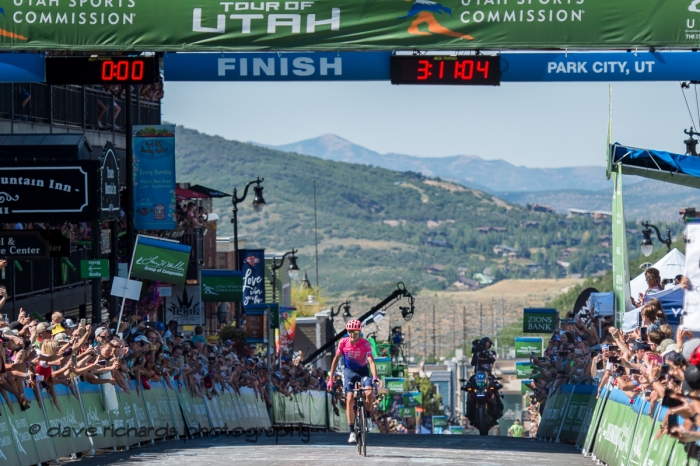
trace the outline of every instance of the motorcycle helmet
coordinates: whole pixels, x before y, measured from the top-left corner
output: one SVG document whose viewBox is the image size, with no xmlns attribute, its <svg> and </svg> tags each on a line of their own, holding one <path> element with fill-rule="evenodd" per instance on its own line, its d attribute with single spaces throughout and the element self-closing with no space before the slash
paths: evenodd
<svg viewBox="0 0 700 466">
<path fill-rule="evenodd" d="M 480 346 L 482 347 L 486 347 L 486 343 L 490 344 L 489 345 L 487 349 L 490 349 L 493 345 L 493 343 L 489 337 L 483 337 L 480 342 Z"/>
</svg>

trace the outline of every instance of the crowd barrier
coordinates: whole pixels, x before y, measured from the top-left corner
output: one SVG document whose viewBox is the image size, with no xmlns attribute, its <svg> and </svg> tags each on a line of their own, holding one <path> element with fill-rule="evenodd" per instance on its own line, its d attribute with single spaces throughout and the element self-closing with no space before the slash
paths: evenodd
<svg viewBox="0 0 700 466">
<path fill-rule="evenodd" d="M 338 432 L 348 432 L 349 428 L 346 417 L 345 409 L 339 401 L 337 405 L 339 414 L 335 416 L 330 394 L 322 391 L 309 391 L 286 396 L 274 391 L 272 397 L 272 415 L 275 425 L 286 426 L 303 426 L 313 428 L 326 428 Z"/>
<path fill-rule="evenodd" d="M 650 403 L 639 397 L 632 400 L 619 390 L 603 390 L 598 400 L 594 397 L 598 387 L 586 386 L 563 386 L 561 392 L 549 397 L 538 431 L 539 440 L 564 441 L 574 443 L 581 448 L 583 454 L 610 466 L 700 466 L 699 462 L 687 454 L 686 445 L 667 435 L 656 440 L 656 434 L 667 410 L 657 402 L 652 413 Z"/>
<path fill-rule="evenodd" d="M 33 391 L 25 388 L 25 396 L 31 403 L 31 408 L 22 412 L 16 399 L 10 395 L 14 415 L 4 399 L 0 396 L 0 464 L 14 466 L 27 466 L 55 460 L 79 452 L 93 452 L 98 449 L 127 447 L 157 439 L 205 435 L 210 432 L 229 432 L 272 427 L 263 399 L 257 397 L 252 389 L 241 388 L 241 393 L 222 392 L 211 400 L 194 396 L 188 390 L 169 388 L 164 382 L 150 382 L 150 390 L 142 390 L 137 395 L 134 381 L 130 395 L 115 387 L 119 408 L 111 411 L 104 410 L 101 386 L 80 382 L 78 386 L 79 399 L 74 396 L 66 386 L 55 385 L 60 411 L 55 406 L 46 390 L 41 391 L 43 409 L 39 407 Z"/>
</svg>

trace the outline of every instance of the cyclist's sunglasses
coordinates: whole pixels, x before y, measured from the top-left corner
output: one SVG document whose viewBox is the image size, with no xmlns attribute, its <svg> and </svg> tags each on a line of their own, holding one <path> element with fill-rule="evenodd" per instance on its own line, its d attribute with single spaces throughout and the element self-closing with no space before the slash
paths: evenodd
<svg viewBox="0 0 700 466">
<path fill-rule="evenodd" d="M 348 334 L 351 335 L 358 335 L 362 332 L 356 330 L 354 331 L 348 331 Z"/>
</svg>

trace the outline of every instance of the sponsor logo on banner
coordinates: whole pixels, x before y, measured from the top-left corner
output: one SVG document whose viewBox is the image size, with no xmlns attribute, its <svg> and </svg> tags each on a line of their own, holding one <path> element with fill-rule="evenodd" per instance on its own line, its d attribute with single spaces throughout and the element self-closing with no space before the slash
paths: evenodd
<svg viewBox="0 0 700 466">
<path fill-rule="evenodd" d="M 173 320 L 177 321 L 179 325 L 201 325 L 205 323 L 205 306 L 201 299 L 200 290 L 198 286 L 195 285 L 191 286 L 172 286 L 172 296 L 165 297 L 166 322 Z"/>
<path fill-rule="evenodd" d="M 690 280 L 691 288 L 685 292 L 685 305 L 686 315 L 683 321 L 684 326 L 689 329 L 695 331 L 700 331 L 700 224 L 694 223 L 688 223 L 686 231 L 686 237 L 687 241 L 686 248 L 686 267 L 685 276 Z"/>
</svg>

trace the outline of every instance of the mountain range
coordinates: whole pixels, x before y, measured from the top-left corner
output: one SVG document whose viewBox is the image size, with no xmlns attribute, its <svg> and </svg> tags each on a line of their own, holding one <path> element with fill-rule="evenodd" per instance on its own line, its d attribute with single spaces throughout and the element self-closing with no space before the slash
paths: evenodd
<svg viewBox="0 0 700 466">
<path fill-rule="evenodd" d="M 460 155 L 445 157 L 422 157 L 391 153 L 381 154 L 332 134 L 326 134 L 318 137 L 288 144 L 275 146 L 257 144 L 264 147 L 316 157 L 327 160 L 375 166 L 397 171 L 411 171 L 430 177 L 435 177 L 487 192 L 514 203 L 525 205 L 529 203 L 546 205 L 562 213 L 566 213 L 570 209 L 611 211 L 612 183 L 605 179 L 605 169 L 601 166 L 589 166 L 554 168 L 531 168 L 515 165 L 503 160 L 486 160 L 474 155 Z M 628 220 L 677 221 L 679 208 L 700 206 L 700 190 L 631 176 L 624 176 L 625 215 Z"/>
<path fill-rule="evenodd" d="M 313 284 L 315 265 L 315 223 L 318 227 L 319 272 L 324 288 L 330 292 L 353 292 L 384 297 L 400 280 L 416 288 L 436 290 L 475 286 L 474 278 L 478 273 L 496 278 L 559 277 L 565 273 L 589 275 L 608 268 L 610 261 L 609 245 L 610 221 L 596 221 L 591 218 L 567 219 L 559 214 L 536 212 L 482 191 L 407 170 L 395 171 L 380 167 L 326 160 L 211 136 L 178 126 L 176 132 L 176 167 L 179 181 L 199 184 L 230 193 L 235 186 L 240 196 L 249 181 L 262 177 L 267 210 L 260 215 L 253 212 L 251 195 L 238 206 L 239 234 L 245 237 L 245 247 L 285 252 L 297 247 L 300 269 L 308 271 Z M 231 235 L 231 198 L 214 199 L 214 210 L 220 217 L 216 236 Z"/>
</svg>

